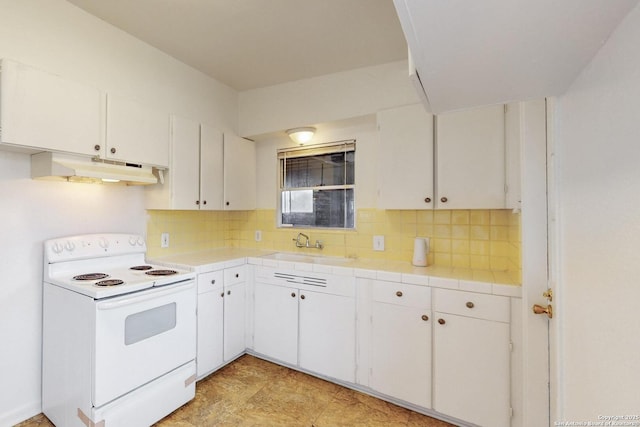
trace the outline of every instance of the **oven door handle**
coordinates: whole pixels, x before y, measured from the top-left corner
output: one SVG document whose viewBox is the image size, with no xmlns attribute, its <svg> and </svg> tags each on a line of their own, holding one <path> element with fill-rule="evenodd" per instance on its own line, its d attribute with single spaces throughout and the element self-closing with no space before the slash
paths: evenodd
<svg viewBox="0 0 640 427">
<path fill-rule="evenodd" d="M 158 290 L 151 290 L 147 292 L 136 293 L 121 299 L 108 301 L 98 302 L 95 307 L 99 310 L 107 310 L 119 308 L 155 299 L 161 297 L 170 295 L 186 291 L 195 287 L 195 278 L 190 278 L 169 287 L 165 287 L 155 288 Z"/>
</svg>

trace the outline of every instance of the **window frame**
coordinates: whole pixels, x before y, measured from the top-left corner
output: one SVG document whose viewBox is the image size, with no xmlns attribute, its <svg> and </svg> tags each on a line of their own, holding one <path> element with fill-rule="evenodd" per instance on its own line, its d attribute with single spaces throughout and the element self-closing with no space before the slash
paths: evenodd
<svg viewBox="0 0 640 427">
<path fill-rule="evenodd" d="M 352 139 L 325 143 L 277 149 L 277 171 L 278 175 L 277 192 L 277 228 L 307 228 L 340 231 L 352 231 L 356 229 L 355 201 L 356 197 L 355 190 L 355 162 L 356 140 Z M 282 222 L 283 210 L 283 193 L 291 190 L 302 191 L 307 190 L 311 191 L 344 190 L 352 190 L 353 196 L 351 202 L 353 205 L 353 222 L 351 227 L 345 226 L 320 226 L 300 224 L 288 224 Z M 353 184 L 332 185 L 328 185 L 305 187 L 286 187 L 286 159 L 310 157 L 327 154 L 344 153 L 346 162 L 346 153 L 353 152 Z M 345 210 L 345 216 L 350 204 L 343 200 L 343 206 Z M 346 216 L 344 223 L 347 224 Z"/>
</svg>

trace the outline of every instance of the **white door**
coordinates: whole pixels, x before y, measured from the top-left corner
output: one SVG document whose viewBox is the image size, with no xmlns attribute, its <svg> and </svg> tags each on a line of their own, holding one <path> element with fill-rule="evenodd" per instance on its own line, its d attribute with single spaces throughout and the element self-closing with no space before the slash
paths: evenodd
<svg viewBox="0 0 640 427">
<path fill-rule="evenodd" d="M 254 287 L 254 342 L 253 351 L 296 366 L 298 360 L 297 354 L 298 348 L 298 289 L 271 285 L 263 283 L 256 283 Z"/>
<path fill-rule="evenodd" d="M 300 291 L 299 312 L 299 367 L 333 378 L 349 382 L 355 382 L 355 302 L 354 298 L 307 291 Z"/>
<path fill-rule="evenodd" d="M 223 134 L 218 130 L 205 124 L 201 124 L 200 129 L 200 201 L 200 209 L 213 210 L 223 210 L 224 187 L 223 182 L 224 177 L 223 170 Z"/>
<path fill-rule="evenodd" d="M 476 108 L 459 112 L 448 113 L 436 116 L 436 208 L 441 209 L 499 209 L 505 207 L 505 148 L 504 105 Z"/>
<path fill-rule="evenodd" d="M 98 407 L 194 359 L 196 354 L 196 296 L 195 283 L 192 279 L 188 284 L 157 288 L 131 295 L 125 295 L 96 302 L 96 325 L 93 392 L 92 400 L 94 406 Z"/>
<path fill-rule="evenodd" d="M 224 299 L 224 358 L 225 362 L 230 361 L 242 353 L 246 348 L 245 340 L 246 300 L 246 282 L 241 282 L 229 286 L 225 286 Z"/>
<path fill-rule="evenodd" d="M 553 118 L 548 114 L 545 99 L 521 103 L 521 120 L 523 124 L 521 148 L 522 152 L 522 218 L 522 320 L 523 324 L 522 361 L 521 369 L 523 373 L 524 391 L 522 402 L 523 424 L 540 426 L 551 425 L 550 410 L 550 355 L 554 354 L 553 348 L 554 342 L 549 340 L 549 328 L 551 320 L 544 314 L 534 314 L 532 310 L 533 303 L 545 307 L 548 303 L 543 294 L 548 289 L 548 217 L 547 174 L 548 170 L 547 135 L 552 135 Z"/>
<path fill-rule="evenodd" d="M 424 106 L 420 104 L 416 104 L 378 112 L 377 117 L 380 142 L 380 159 L 378 184 L 379 188 L 378 207 L 382 209 L 432 209 L 434 205 L 434 190 L 433 169 L 434 165 L 433 146 L 433 115 L 425 111 Z"/>
<path fill-rule="evenodd" d="M 104 96 L 99 90 L 33 68 L 4 58 L 2 62 L 0 101 L 1 119 L 0 126 L 2 130 L 0 135 L 3 143 L 89 155 L 99 155 L 103 154 L 104 130 Z"/>
<path fill-rule="evenodd" d="M 433 392 L 433 408 L 437 411 L 484 427 L 507 427 L 511 426 L 510 399 L 510 370 L 509 323 L 492 321 L 438 312 L 434 312 L 434 317 Z"/>
<path fill-rule="evenodd" d="M 240 137 L 231 133 L 224 133 L 224 210 L 251 210 L 256 208 L 256 150 L 254 142 Z"/>
<path fill-rule="evenodd" d="M 432 326 L 431 311 L 423 308 L 384 303 L 374 301 L 372 305 L 371 387 L 375 390 L 385 394 L 425 408 L 431 408 L 431 374 L 432 370 L 431 355 Z"/>
<path fill-rule="evenodd" d="M 224 322 L 223 287 L 221 284 L 213 289 L 203 293 L 198 294 L 197 327 L 197 377 L 201 378 L 223 364 L 223 326 Z M 206 273 L 200 276 L 208 276 Z"/>
<path fill-rule="evenodd" d="M 108 93 L 107 98 L 106 143 L 106 158 L 134 163 L 169 167 L 170 118 L 168 113 L 163 112 L 133 100 Z"/>
<path fill-rule="evenodd" d="M 198 166 L 200 161 L 200 130 L 199 123 L 194 121 L 176 116 L 172 116 L 171 121 L 171 163 L 168 175 L 172 187 L 171 192 L 172 208 L 182 210 L 193 210 L 198 209 L 200 200 L 199 189 L 199 170 Z"/>
</svg>

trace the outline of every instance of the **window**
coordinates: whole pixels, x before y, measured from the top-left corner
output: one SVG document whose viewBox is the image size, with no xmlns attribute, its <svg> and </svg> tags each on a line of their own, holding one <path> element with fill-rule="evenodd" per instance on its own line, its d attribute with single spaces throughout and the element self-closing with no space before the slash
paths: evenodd
<svg viewBox="0 0 640 427">
<path fill-rule="evenodd" d="M 355 140 L 311 146 L 278 150 L 280 177 L 279 183 L 280 195 L 280 205 L 279 226 L 340 228 L 349 229 L 354 228 L 355 154 Z"/>
</svg>

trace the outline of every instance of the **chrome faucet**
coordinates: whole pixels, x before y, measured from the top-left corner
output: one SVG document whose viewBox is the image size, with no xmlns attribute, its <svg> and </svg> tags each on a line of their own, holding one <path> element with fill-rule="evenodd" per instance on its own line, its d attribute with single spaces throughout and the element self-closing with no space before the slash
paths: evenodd
<svg viewBox="0 0 640 427">
<path fill-rule="evenodd" d="M 322 249 L 323 245 L 321 241 L 317 240 L 316 241 L 314 246 L 311 246 L 309 236 L 303 233 L 298 233 L 297 237 L 291 240 L 295 241 L 295 243 L 296 247 L 301 248 L 311 248 Z M 301 238 L 304 238 L 304 241 L 301 241 Z"/>
</svg>

